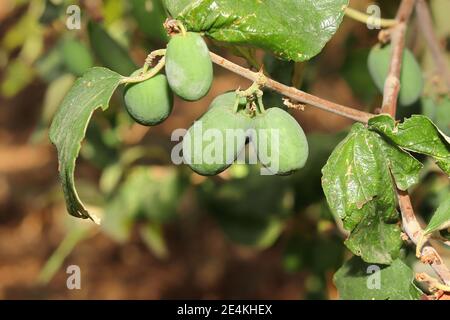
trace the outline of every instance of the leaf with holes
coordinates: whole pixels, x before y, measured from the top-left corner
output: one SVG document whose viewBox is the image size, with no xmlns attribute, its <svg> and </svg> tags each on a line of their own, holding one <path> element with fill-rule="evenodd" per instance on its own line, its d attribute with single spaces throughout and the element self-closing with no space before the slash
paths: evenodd
<svg viewBox="0 0 450 320">
<path fill-rule="evenodd" d="M 430 119 L 425 116 L 419 115 L 414 115 L 410 118 L 406 119 L 403 123 L 396 124 L 393 118 L 387 115 L 380 115 L 369 120 L 369 127 L 383 135 L 389 140 L 401 148 L 408 151 L 423 154 L 434 158 L 441 169 L 450 176 L 450 138 L 440 131 Z"/>
<path fill-rule="evenodd" d="M 322 185 L 329 205 L 336 218 L 342 220 L 346 229 L 350 231 L 350 235 L 345 243 L 353 253 L 362 257 L 364 261 L 371 263 L 389 264 L 397 257 L 402 244 L 400 228 L 397 224 L 399 217 L 396 207 L 395 185 L 403 191 L 419 181 L 419 170 L 423 167 L 417 160 L 407 153 L 388 143 L 376 133 L 369 130 L 361 124 L 355 124 L 346 139 L 337 146 L 323 169 Z"/>
</svg>

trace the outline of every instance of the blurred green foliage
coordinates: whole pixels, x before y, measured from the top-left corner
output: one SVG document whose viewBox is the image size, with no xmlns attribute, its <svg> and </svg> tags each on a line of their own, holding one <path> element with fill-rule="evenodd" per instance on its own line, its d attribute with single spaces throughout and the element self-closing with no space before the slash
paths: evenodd
<svg viewBox="0 0 450 320">
<path fill-rule="evenodd" d="M 289 177 L 260 176 L 258 166 L 234 165 L 222 176 L 194 182 L 198 177 L 184 167 L 174 167 L 170 161 L 170 146 L 166 144 L 134 146 L 126 143 L 125 131 L 130 128 L 132 121 L 122 107 L 121 95 L 117 94 L 112 101 L 110 110 L 103 115 L 95 115 L 87 130 L 86 141 L 81 149 L 82 161 L 97 169 L 98 179 L 80 179 L 80 189 L 86 199 L 103 220 L 101 231 L 119 243 L 127 242 L 135 230 L 156 258 L 165 259 L 171 255 L 164 236 L 165 226 L 179 221 L 183 199 L 187 197 L 212 219 L 228 240 L 236 245 L 262 250 L 278 245 L 284 246 L 284 254 L 280 263 L 288 273 L 306 273 L 306 297 L 324 299 L 329 297 L 327 293 L 330 277 L 342 264 L 348 253 L 343 244 L 343 236 L 326 205 L 321 185 L 321 170 L 336 145 L 345 137 L 346 132 L 329 134 L 315 133 L 309 134 L 310 158 L 305 168 Z M 136 53 L 164 47 L 168 39 L 163 24 L 167 16 L 160 0 L 102 1 L 99 12 L 82 5 L 81 30 L 69 30 L 65 27 L 66 9 L 69 4 L 83 5 L 79 1 L 59 0 L 15 1 L 13 12 L 15 19 L 7 19 L 0 42 L 0 65 L 3 71 L 0 83 L 0 95 L 11 100 L 36 81 L 43 83 L 46 88 L 41 108 L 41 117 L 31 138 L 32 143 L 47 143 L 47 131 L 55 111 L 77 77 L 94 65 L 106 66 L 124 75 L 130 74 L 144 61 L 135 61 Z M 374 105 L 380 98 L 367 70 L 367 58 L 370 48 L 359 48 L 350 34 L 342 63 L 337 69 L 354 94 L 354 98 L 368 106 Z M 273 78 L 283 83 L 307 90 L 319 75 L 318 58 L 302 65 L 278 60 L 267 53 L 262 61 L 265 71 Z M 48 282 L 78 242 L 95 235 L 95 225 L 79 223 L 71 219 L 67 226 L 67 235 L 41 272 L 40 282 Z M 427 221 L 449 189 L 448 182 L 430 168 L 421 188 L 414 191 L 421 198 L 418 209 Z M 433 119 L 444 132 L 450 134 L 450 105 L 448 97 L 435 92 L 429 92 L 416 107 L 401 111 L 406 113 L 421 112 Z M 444 10 L 438 6 L 448 7 L 448 0 L 436 1 L 435 11 L 439 34 L 449 37 L 450 32 Z M 227 50 L 246 59 L 255 70 L 259 66 L 253 49 L 227 46 Z M 264 97 L 267 106 L 280 106 L 281 97 L 268 91 Z M 425 74 L 432 70 L 432 65 L 424 62 Z"/>
</svg>

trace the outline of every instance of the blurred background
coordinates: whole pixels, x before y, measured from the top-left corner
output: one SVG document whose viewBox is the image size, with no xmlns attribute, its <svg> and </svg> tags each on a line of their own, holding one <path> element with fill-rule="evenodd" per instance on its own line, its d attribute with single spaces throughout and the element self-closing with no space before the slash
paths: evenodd
<svg viewBox="0 0 450 320">
<path fill-rule="evenodd" d="M 66 212 L 62 191 L 58 179 L 56 150 L 48 140 L 48 128 L 55 111 L 77 77 L 94 65 L 105 66 L 124 75 L 130 74 L 142 64 L 149 52 L 166 46 L 167 36 L 162 25 L 167 16 L 159 0 L 103 0 L 79 1 L 57 0 L 1 0 L 0 5 L 0 299 L 164 299 L 175 298 L 330 299 L 338 298 L 332 279 L 334 273 L 350 255 L 343 245 L 344 234 L 328 210 L 320 185 L 321 169 L 337 143 L 342 140 L 351 124 L 348 120 L 307 106 L 293 114 L 307 133 L 311 150 L 307 167 L 288 177 L 261 177 L 257 166 L 235 165 L 218 177 L 203 178 L 185 167 L 171 164 L 170 153 L 176 143 L 169 138 L 174 129 L 188 128 L 195 119 L 202 115 L 213 98 L 221 93 L 250 85 L 248 81 L 217 67 L 213 87 L 207 97 L 197 103 L 188 103 L 177 99 L 172 117 L 159 126 L 147 128 L 134 123 L 124 111 L 120 89 L 114 96 L 107 112 L 96 112 L 89 126 L 77 165 L 76 180 L 80 196 L 103 221 L 101 226 L 71 217 Z M 372 112 L 381 105 L 381 97 L 368 73 L 366 62 L 369 50 L 377 42 L 378 30 L 370 30 L 363 24 L 345 18 L 338 32 L 319 56 L 306 63 L 283 62 L 259 51 L 254 51 L 256 59 L 240 58 L 241 53 L 209 41 L 210 49 L 239 64 L 255 68 L 262 66 L 271 77 L 321 97 L 346 105 Z M 420 60 L 427 83 L 424 99 L 414 105 L 399 110 L 400 117 L 421 112 L 434 119 L 448 135 L 450 130 L 450 106 L 440 106 L 438 97 L 443 92 L 433 80 L 433 64 L 420 33 L 420 28 L 413 19 L 408 36 L 408 46 Z M 429 165 L 423 173 L 423 183 L 412 192 L 415 206 L 425 222 L 449 188 L 448 178 L 439 174 Z M 450 48 L 450 0 L 430 0 L 439 39 Z M 75 264 L 81 269 L 81 290 L 68 290 L 66 268 Z M 384 18 L 394 17 L 399 1 L 378 1 Z M 79 7 L 81 16 L 79 29 L 68 30 L 66 23 Z M 266 92 L 266 105 L 283 106 L 281 96 Z M 364 11 L 372 1 L 350 1 L 352 7 Z"/>
</svg>

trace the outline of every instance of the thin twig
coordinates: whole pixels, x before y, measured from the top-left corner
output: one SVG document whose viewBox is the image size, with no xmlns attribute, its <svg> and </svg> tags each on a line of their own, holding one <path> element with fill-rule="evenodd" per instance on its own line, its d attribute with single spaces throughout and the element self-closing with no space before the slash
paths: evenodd
<svg viewBox="0 0 450 320">
<path fill-rule="evenodd" d="M 417 18 L 420 26 L 420 29 L 427 43 L 429 49 L 432 55 L 434 63 L 435 63 L 436 71 L 440 76 L 443 82 L 445 82 L 448 92 L 450 92 L 450 69 L 448 64 L 444 53 L 437 37 L 435 33 L 432 19 L 428 5 L 424 0 L 417 0 L 416 7 Z"/>
<path fill-rule="evenodd" d="M 391 29 L 391 42 L 393 50 L 388 78 L 385 85 L 382 112 L 390 114 L 394 119 L 396 115 L 397 103 L 400 87 L 400 75 L 405 44 L 405 36 L 408 24 L 415 4 L 415 0 L 402 0 L 397 16 L 398 23 L 395 27 Z M 402 224 L 404 230 L 412 241 L 417 245 L 422 237 L 423 231 L 415 215 L 408 192 L 397 189 L 398 200 L 402 216 Z M 450 271 L 447 267 L 438 253 L 428 241 L 423 247 L 422 252 L 423 261 L 430 264 L 431 266 L 446 285 L 450 285 Z"/>
<path fill-rule="evenodd" d="M 359 122 L 366 123 L 375 115 L 362 111 L 341 105 L 332 102 L 307 93 L 292 87 L 287 86 L 272 79 L 266 77 L 264 84 L 265 87 L 275 91 L 293 100 L 316 107 L 321 109 Z M 254 82 L 261 80 L 261 73 L 252 71 L 236 64 L 216 54 L 211 52 L 211 57 L 213 62 L 222 67 L 245 78 Z"/>
</svg>

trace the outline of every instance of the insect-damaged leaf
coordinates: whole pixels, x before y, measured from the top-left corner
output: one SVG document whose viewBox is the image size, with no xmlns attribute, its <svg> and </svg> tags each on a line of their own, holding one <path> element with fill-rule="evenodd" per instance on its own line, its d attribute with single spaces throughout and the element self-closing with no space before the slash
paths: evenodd
<svg viewBox="0 0 450 320">
<path fill-rule="evenodd" d="M 405 150 L 422 154 L 427 155 L 434 158 L 439 166 L 446 174 L 450 175 L 450 138 L 440 131 L 430 119 L 422 115 L 414 115 L 410 118 L 406 119 L 403 123 L 396 124 L 393 118 L 387 115 L 381 115 L 370 119 L 369 124 L 370 128 L 380 133 L 393 143 Z"/>
<path fill-rule="evenodd" d="M 54 118 L 50 130 L 50 139 L 56 147 L 58 152 L 59 170 L 68 212 L 75 217 L 84 218 L 92 218 L 89 214 L 79 198 L 74 183 L 74 177 L 75 163 L 81 147 L 81 142 L 84 138 L 88 123 L 95 109 L 101 108 L 106 111 L 110 99 L 113 93 L 122 80 L 122 76 L 108 69 L 95 67 L 89 70 L 80 78 L 75 83 L 69 92 L 65 97 Z"/>
<path fill-rule="evenodd" d="M 373 263 L 390 264 L 398 255 L 402 242 L 400 235 L 400 229 L 397 223 L 399 219 L 396 204 L 395 183 L 398 188 L 404 190 L 418 182 L 418 175 L 422 165 L 412 156 L 398 148 L 388 143 L 376 133 L 369 130 L 361 124 L 355 124 L 346 139 L 336 148 L 323 169 L 322 185 L 329 205 L 335 216 L 343 221 L 345 228 L 350 231 L 350 235 L 346 242 L 347 247 L 355 254 L 361 256 L 365 262 Z"/>
<path fill-rule="evenodd" d="M 338 29 L 349 1 L 345 0 L 317 0 L 313 1 L 307 0 L 266 0 L 262 1 L 250 0 L 216 0 L 178 1 L 165 0 L 165 5 L 169 12 L 177 19 L 183 22 L 190 31 L 203 32 L 212 39 L 232 44 L 253 46 L 269 50 L 284 59 L 298 61 L 308 60 L 318 54 Z"/>
</svg>

